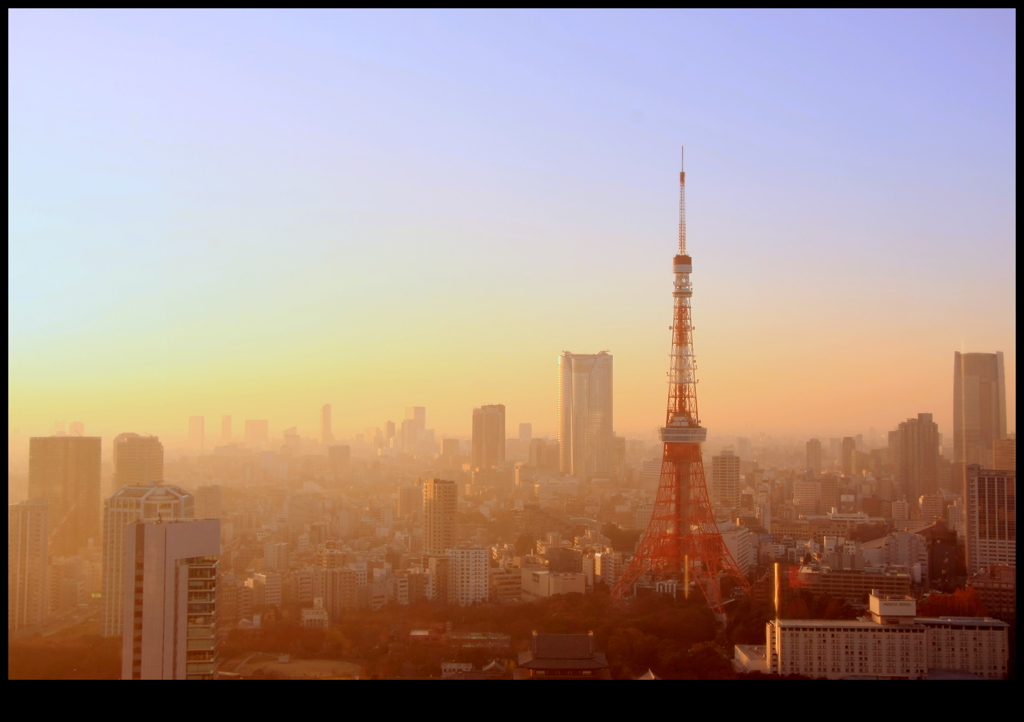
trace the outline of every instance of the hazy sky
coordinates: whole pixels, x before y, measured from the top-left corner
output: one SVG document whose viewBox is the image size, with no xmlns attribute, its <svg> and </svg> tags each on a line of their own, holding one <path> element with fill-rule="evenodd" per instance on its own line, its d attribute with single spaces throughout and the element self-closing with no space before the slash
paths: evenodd
<svg viewBox="0 0 1024 722">
<path fill-rule="evenodd" d="M 9 424 L 24 435 L 49 434 L 55 420 L 83 420 L 90 435 L 144 430 L 170 439 L 186 434 L 188 415 L 207 415 L 207 434 L 217 435 L 220 415 L 269 419 L 273 434 L 290 425 L 315 436 L 320 404 L 333 402 L 336 431 L 349 432 L 401 419 L 405 405 L 426 405 L 428 428 L 468 434 L 474 405 L 505 403 L 510 436 L 520 421 L 554 432 L 557 353 L 613 352 L 616 431 L 642 434 L 663 422 L 680 145 L 685 144 L 701 417 L 715 433 L 856 433 L 889 428 L 924 410 L 950 433 L 954 350 L 1005 351 L 1010 430 L 1015 430 L 1015 13 L 1011 11 L 855 12 L 405 12 L 231 12 L 11 11 L 9 17 Z"/>
</svg>

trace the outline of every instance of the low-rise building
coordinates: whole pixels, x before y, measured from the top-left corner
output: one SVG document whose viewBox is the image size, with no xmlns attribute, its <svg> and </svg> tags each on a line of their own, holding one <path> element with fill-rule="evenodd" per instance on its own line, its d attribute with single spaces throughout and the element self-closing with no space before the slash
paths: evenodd
<svg viewBox="0 0 1024 722">
<path fill-rule="evenodd" d="M 561 594 L 574 593 L 584 594 L 586 590 L 586 576 L 582 573 L 556 573 L 526 569 L 521 571 L 521 592 L 522 600 L 526 602 Z"/>
</svg>

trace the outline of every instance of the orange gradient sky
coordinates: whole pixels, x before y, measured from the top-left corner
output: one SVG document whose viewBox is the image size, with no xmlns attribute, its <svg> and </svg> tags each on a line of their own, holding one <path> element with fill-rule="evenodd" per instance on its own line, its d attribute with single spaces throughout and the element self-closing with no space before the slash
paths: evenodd
<svg viewBox="0 0 1024 722">
<path fill-rule="evenodd" d="M 686 144 L 699 405 L 710 434 L 836 436 L 887 430 L 918 412 L 933 412 L 943 434 L 951 431 L 953 351 L 1005 352 L 1009 430 L 1015 430 L 1015 53 L 1012 14 L 997 12 L 926 13 L 682 12 L 676 13 L 10 12 L 9 427 L 21 436 L 51 434 L 55 420 L 82 420 L 89 435 L 150 431 L 172 442 L 185 436 L 189 415 L 205 415 L 208 440 L 217 438 L 221 414 L 232 414 L 237 437 L 246 418 L 269 418 L 272 435 L 296 424 L 303 435 L 317 436 L 320 405 L 333 404 L 335 432 L 344 436 L 403 417 L 406 405 L 427 406 L 427 425 L 442 434 L 467 435 L 474 405 L 505 403 L 509 437 L 521 422 L 533 422 L 535 434 L 554 433 L 557 354 L 612 352 L 617 433 L 647 436 L 664 416 L 680 144 Z"/>
</svg>

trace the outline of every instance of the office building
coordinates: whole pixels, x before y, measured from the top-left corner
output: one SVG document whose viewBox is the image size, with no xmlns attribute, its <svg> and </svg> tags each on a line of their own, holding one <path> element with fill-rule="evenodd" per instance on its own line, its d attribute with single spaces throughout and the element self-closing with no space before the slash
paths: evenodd
<svg viewBox="0 0 1024 722">
<path fill-rule="evenodd" d="M 456 547 L 456 533 L 455 516 L 457 508 L 457 487 L 454 481 L 435 479 L 428 479 L 423 484 L 424 541 L 424 552 L 429 555 L 444 556 L 448 549 Z"/>
<path fill-rule="evenodd" d="M 245 420 L 244 441 L 247 447 L 258 448 L 266 444 L 269 440 L 269 424 L 268 420 Z"/>
<path fill-rule="evenodd" d="M 222 444 L 229 444 L 232 439 L 232 417 L 229 415 L 222 415 L 221 434 L 220 440 Z"/>
<path fill-rule="evenodd" d="M 967 466 L 967 481 L 965 497 L 966 529 L 965 537 L 967 570 L 969 576 L 974 576 L 984 568 L 1002 564 L 1015 567 L 1016 527 L 1015 470 L 986 470 L 973 463 Z"/>
<path fill-rule="evenodd" d="M 560 461 L 559 467 L 562 472 L 583 479 L 612 473 L 614 465 L 613 430 L 613 358 L 607 351 L 596 354 L 576 354 L 564 351 L 558 358 L 558 391 L 557 420 Z"/>
<path fill-rule="evenodd" d="M 408 406 L 405 411 L 405 419 L 413 421 L 413 427 L 417 433 L 426 431 L 426 408 L 418 406 Z"/>
<path fill-rule="evenodd" d="M 740 459 L 732 450 L 726 449 L 719 455 L 714 456 L 712 460 L 712 478 L 709 492 L 713 502 L 722 506 L 732 509 L 738 507 L 740 492 Z"/>
<path fill-rule="evenodd" d="M 448 604 L 467 606 L 474 603 L 487 601 L 489 594 L 489 549 L 477 548 L 454 548 L 446 550 L 446 555 L 449 560 L 448 573 Z"/>
<path fill-rule="evenodd" d="M 575 593 L 584 594 L 586 590 L 586 576 L 581 572 L 566 572 L 562 573 L 542 570 L 522 569 L 521 574 L 521 600 L 527 602 L 562 594 Z"/>
<path fill-rule="evenodd" d="M 528 445 L 532 438 L 532 423 L 519 423 L 519 440 Z"/>
<path fill-rule="evenodd" d="M 332 431 L 332 410 L 330 404 L 323 404 L 321 411 L 321 421 L 320 440 L 321 444 L 328 444 L 332 443 L 334 439 Z"/>
<path fill-rule="evenodd" d="M 917 500 L 920 496 L 938 493 L 939 434 L 937 424 L 933 421 L 931 413 L 920 413 L 916 419 L 911 418 L 899 424 L 898 428 L 889 434 L 889 458 L 895 472 L 897 496 L 904 496 L 908 499 Z"/>
<path fill-rule="evenodd" d="M 992 456 L 994 442 L 1006 438 L 1007 428 L 1005 377 L 1002 352 L 993 353 L 965 353 L 955 352 L 954 362 L 953 437 L 953 460 L 960 470 L 964 465 L 977 464 L 985 468 L 995 468 Z"/>
<path fill-rule="evenodd" d="M 252 578 L 246 580 L 245 585 L 253 589 L 253 599 L 254 609 L 261 611 L 269 607 L 275 607 L 280 609 L 283 601 L 283 578 L 280 572 L 268 571 L 263 573 L 255 573 Z"/>
<path fill-rule="evenodd" d="M 116 636 L 122 633 L 123 610 L 121 606 L 123 597 L 125 535 L 129 524 L 137 520 L 162 519 L 194 519 L 195 501 L 193 495 L 178 486 L 156 483 L 146 485 L 124 486 L 104 502 L 103 513 L 103 593 L 104 611 L 102 629 L 103 636 Z"/>
<path fill-rule="evenodd" d="M 30 437 L 29 460 L 28 495 L 30 499 L 46 500 L 49 504 L 50 553 L 55 556 L 75 556 L 92 541 L 98 545 L 100 541 L 100 516 L 101 500 L 100 481 L 101 439 L 97 437 Z"/>
<path fill-rule="evenodd" d="M 216 672 L 216 626 L 217 570 L 220 551 L 220 520 L 170 519 L 139 519 L 128 525 L 124 538 L 124 587 L 122 597 L 123 612 L 122 679 L 213 679 Z"/>
<path fill-rule="evenodd" d="M 163 480 L 164 447 L 156 436 L 143 436 L 133 433 L 123 433 L 114 438 L 113 451 L 113 488 L 117 489 L 126 486 L 148 485 Z"/>
<path fill-rule="evenodd" d="M 460 460 L 460 445 L 458 439 L 441 439 L 439 459 L 444 468 L 453 469 L 458 468 Z"/>
<path fill-rule="evenodd" d="M 486 469 L 499 466 L 505 462 L 505 405 L 485 405 L 473 410 L 472 426 L 473 430 L 472 441 L 472 458 L 471 462 L 474 469 Z"/>
<path fill-rule="evenodd" d="M 821 474 L 822 466 L 822 445 L 820 439 L 811 439 L 806 444 L 806 468 L 816 477 Z"/>
<path fill-rule="evenodd" d="M 43 500 L 32 500 L 9 505 L 8 530 L 8 595 L 9 633 L 42 624 L 47 618 L 49 590 L 48 582 L 49 560 L 48 549 L 49 527 L 49 504 Z"/>
<path fill-rule="evenodd" d="M 188 436 L 189 448 L 201 451 L 205 449 L 205 417 L 201 416 L 189 416 Z"/>
</svg>

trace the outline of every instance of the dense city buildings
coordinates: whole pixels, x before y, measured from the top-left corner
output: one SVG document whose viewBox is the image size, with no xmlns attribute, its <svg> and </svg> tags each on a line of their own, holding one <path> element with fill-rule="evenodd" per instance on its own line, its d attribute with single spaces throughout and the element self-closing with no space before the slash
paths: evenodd
<svg viewBox="0 0 1024 722">
<path fill-rule="evenodd" d="M 969 464 L 966 470 L 965 506 L 966 520 L 965 534 L 967 574 L 973 576 L 985 568 L 995 565 L 1015 566 L 1016 534 L 1016 471 L 992 470 L 984 469 L 976 464 Z"/>
<path fill-rule="evenodd" d="M 46 618 L 48 611 L 48 580 L 49 504 L 43 500 L 32 500 L 9 505 L 8 527 L 8 597 L 9 633 L 41 624 Z"/>
<path fill-rule="evenodd" d="M 177 519 L 139 519 L 127 525 L 124 535 L 124 588 L 122 594 L 122 679 L 214 679 L 217 665 L 216 636 L 217 569 L 220 552 L 220 521 L 214 520 Z"/>
<path fill-rule="evenodd" d="M 954 359 L 953 417 L 953 460 L 959 471 L 964 465 L 977 464 L 985 468 L 994 468 L 992 455 L 994 442 L 1007 437 L 1007 425 L 1005 376 L 1002 352 L 992 353 L 967 353 L 955 352 Z"/>
<path fill-rule="evenodd" d="M 266 420 L 246 420 L 244 428 L 244 441 L 246 445 L 251 448 L 259 448 L 269 441 L 269 422 Z"/>
<path fill-rule="evenodd" d="M 123 433 L 114 438 L 113 453 L 113 485 L 115 489 L 126 486 L 148 485 L 164 478 L 164 448 L 156 436 L 143 436 L 133 433 Z"/>
<path fill-rule="evenodd" d="M 102 597 L 104 605 L 102 625 L 102 636 L 116 636 L 122 633 L 123 613 L 123 585 L 126 572 L 123 566 L 125 558 L 126 534 L 130 523 L 142 519 L 185 519 L 194 517 L 195 501 L 193 495 L 176 485 L 157 483 L 122 487 L 103 503 L 103 529 Z"/>
<path fill-rule="evenodd" d="M 232 417 L 229 415 L 223 415 L 221 423 L 221 433 L 220 440 L 221 444 L 229 444 L 232 440 Z"/>
<path fill-rule="evenodd" d="M 101 439 L 97 437 L 52 436 L 31 438 L 29 444 L 28 497 L 33 500 L 45 500 L 49 505 L 50 553 L 59 556 L 74 556 L 91 542 L 97 546 L 100 541 L 100 505 L 101 501 L 100 480 Z"/>
<path fill-rule="evenodd" d="M 505 405 L 486 405 L 473 409 L 472 426 L 472 455 L 471 464 L 474 469 L 485 469 L 499 466 L 505 462 Z"/>
<path fill-rule="evenodd" d="M 557 425 L 561 472 L 583 479 L 612 473 L 614 467 L 613 428 L 613 396 L 612 357 L 606 350 L 596 354 L 575 354 L 564 351 L 558 358 L 558 386 Z"/>
</svg>

